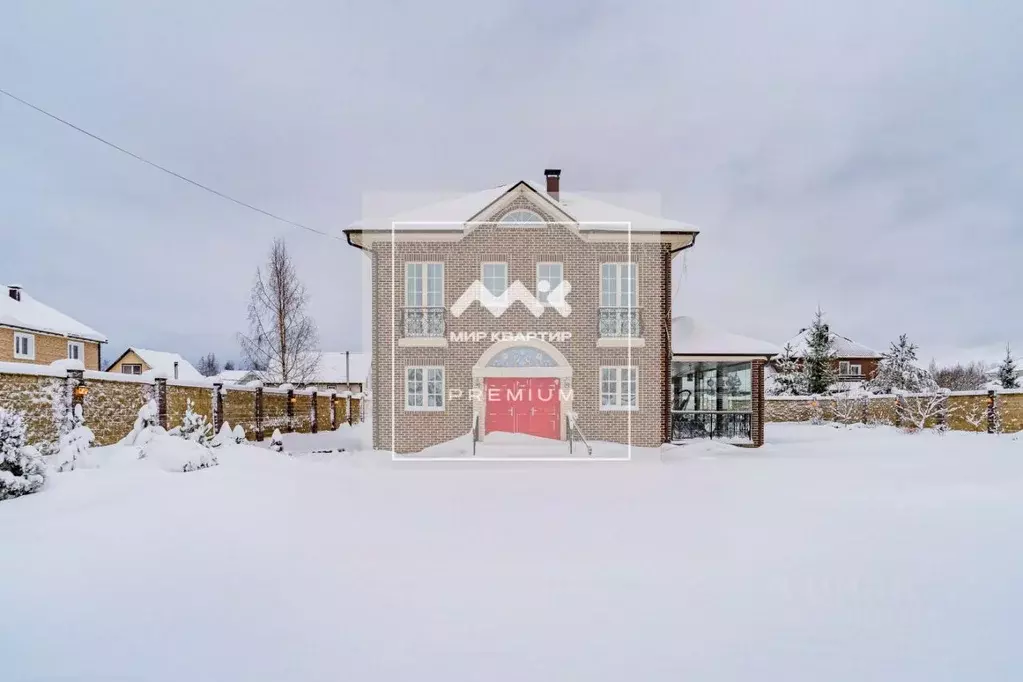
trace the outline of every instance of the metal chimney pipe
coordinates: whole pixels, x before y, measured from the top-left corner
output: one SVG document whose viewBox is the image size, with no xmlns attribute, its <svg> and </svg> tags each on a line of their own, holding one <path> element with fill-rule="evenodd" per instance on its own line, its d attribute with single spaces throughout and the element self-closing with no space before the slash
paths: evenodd
<svg viewBox="0 0 1023 682">
<path fill-rule="evenodd" d="M 350 352 L 345 350 L 346 362 L 346 390 L 351 391 L 350 380 Z"/>
<path fill-rule="evenodd" d="M 176 381 L 179 377 L 179 364 L 176 360 L 173 364 L 174 371 L 174 375 L 173 377 Z"/>
</svg>

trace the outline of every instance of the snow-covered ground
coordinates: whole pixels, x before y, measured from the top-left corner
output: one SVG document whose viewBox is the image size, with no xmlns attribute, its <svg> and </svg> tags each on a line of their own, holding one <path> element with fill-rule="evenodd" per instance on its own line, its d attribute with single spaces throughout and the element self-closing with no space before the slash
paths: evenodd
<svg viewBox="0 0 1023 682">
<path fill-rule="evenodd" d="M 218 448 L 220 466 L 185 474 L 129 465 L 54 475 L 42 493 L 0 503 L 0 651 L 4 679 L 147 680 L 681 680 L 1011 680 L 1023 677 L 1023 652 L 1018 643 L 1023 617 L 1023 439 L 962 433 L 905 435 L 894 430 L 771 424 L 760 451 L 703 443 L 664 451 L 635 451 L 632 462 L 572 463 L 393 461 L 376 452 L 288 456 L 249 446 Z M 298 453 L 304 439 L 294 435 L 286 447 Z"/>
</svg>

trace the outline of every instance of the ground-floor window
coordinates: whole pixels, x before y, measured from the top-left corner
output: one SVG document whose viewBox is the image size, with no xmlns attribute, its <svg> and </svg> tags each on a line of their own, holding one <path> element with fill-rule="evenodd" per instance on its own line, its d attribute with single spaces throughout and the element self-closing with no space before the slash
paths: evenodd
<svg viewBox="0 0 1023 682">
<path fill-rule="evenodd" d="M 406 368 L 406 395 L 405 408 L 409 411 L 444 410 L 444 367 L 411 366 Z"/>
<path fill-rule="evenodd" d="M 686 362 L 674 361 L 672 367 L 672 440 L 706 437 L 714 438 L 751 439 L 753 398 L 752 389 L 752 363 L 748 361 L 738 362 Z"/>
<path fill-rule="evenodd" d="M 623 366 L 619 367 L 600 367 L 600 410 L 635 410 L 638 406 L 638 368 L 634 366 Z"/>
</svg>

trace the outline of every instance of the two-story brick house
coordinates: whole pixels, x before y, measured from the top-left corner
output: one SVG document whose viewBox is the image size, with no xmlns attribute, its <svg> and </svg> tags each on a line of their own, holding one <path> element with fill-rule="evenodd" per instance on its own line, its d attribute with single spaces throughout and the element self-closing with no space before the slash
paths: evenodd
<svg viewBox="0 0 1023 682">
<path fill-rule="evenodd" d="M 830 336 L 833 344 L 834 356 L 832 363 L 832 370 L 836 373 L 838 381 L 842 383 L 857 383 L 867 381 L 874 377 L 877 371 L 879 361 L 883 358 L 882 353 L 844 336 L 831 331 Z M 801 359 L 808 353 L 809 328 L 805 328 L 797 335 L 784 344 L 792 349 L 793 357 Z"/>
<path fill-rule="evenodd" d="M 349 243 L 364 250 L 372 261 L 372 399 L 374 447 L 408 453 L 473 432 L 483 439 L 496 431 L 565 440 L 571 430 L 593 440 L 655 447 L 684 433 L 725 433 L 725 416 L 697 425 L 682 414 L 695 405 L 673 400 L 673 373 L 690 359 L 672 349 L 671 270 L 673 256 L 693 245 L 698 231 L 689 225 L 560 191 L 560 171 L 547 170 L 545 188 L 521 181 L 397 215 L 388 220 L 359 222 L 345 230 Z M 744 435 L 754 445 L 763 440 L 751 391 L 761 391 L 763 362 L 778 349 L 735 353 L 729 364 L 746 363 Z M 702 350 L 692 357 L 708 365 L 721 360 Z M 711 399 L 707 412 L 723 413 Z"/>
<path fill-rule="evenodd" d="M 57 360 L 70 359 L 81 361 L 86 369 L 99 371 L 101 362 L 101 344 L 107 343 L 107 338 L 97 331 L 35 299 L 17 285 L 8 285 L 0 290 L 0 361 L 37 364 L 49 364 Z"/>
</svg>

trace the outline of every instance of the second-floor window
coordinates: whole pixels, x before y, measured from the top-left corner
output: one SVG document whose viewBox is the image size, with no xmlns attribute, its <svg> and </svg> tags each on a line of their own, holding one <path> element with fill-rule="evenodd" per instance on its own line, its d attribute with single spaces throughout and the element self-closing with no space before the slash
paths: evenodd
<svg viewBox="0 0 1023 682">
<path fill-rule="evenodd" d="M 548 306 L 550 293 L 563 283 L 563 265 L 559 262 L 541 262 L 537 264 L 537 277 L 536 296 L 538 300 Z"/>
<path fill-rule="evenodd" d="M 131 375 L 142 375 L 142 368 L 141 364 L 121 364 L 121 373 Z"/>
<path fill-rule="evenodd" d="M 486 262 L 482 264 L 481 274 L 483 286 L 488 290 L 490 294 L 496 297 L 501 297 L 506 294 L 508 286 L 508 280 L 507 263 L 501 262 Z"/>
<path fill-rule="evenodd" d="M 861 376 L 862 368 L 860 364 L 853 364 L 847 361 L 839 361 L 839 376 Z"/>
<path fill-rule="evenodd" d="M 600 292 L 599 333 L 601 337 L 640 337 L 639 314 L 637 306 L 637 267 L 635 263 L 603 263 L 601 267 Z"/>
<path fill-rule="evenodd" d="M 80 342 L 69 341 L 67 347 L 67 355 L 68 359 L 84 361 L 84 345 Z"/>
<path fill-rule="evenodd" d="M 14 357 L 20 359 L 34 359 L 34 336 L 30 334 L 14 333 Z"/>
<path fill-rule="evenodd" d="M 405 336 L 443 336 L 444 332 L 444 265 L 440 262 L 408 262 L 405 267 L 405 305 L 403 326 Z"/>
</svg>

